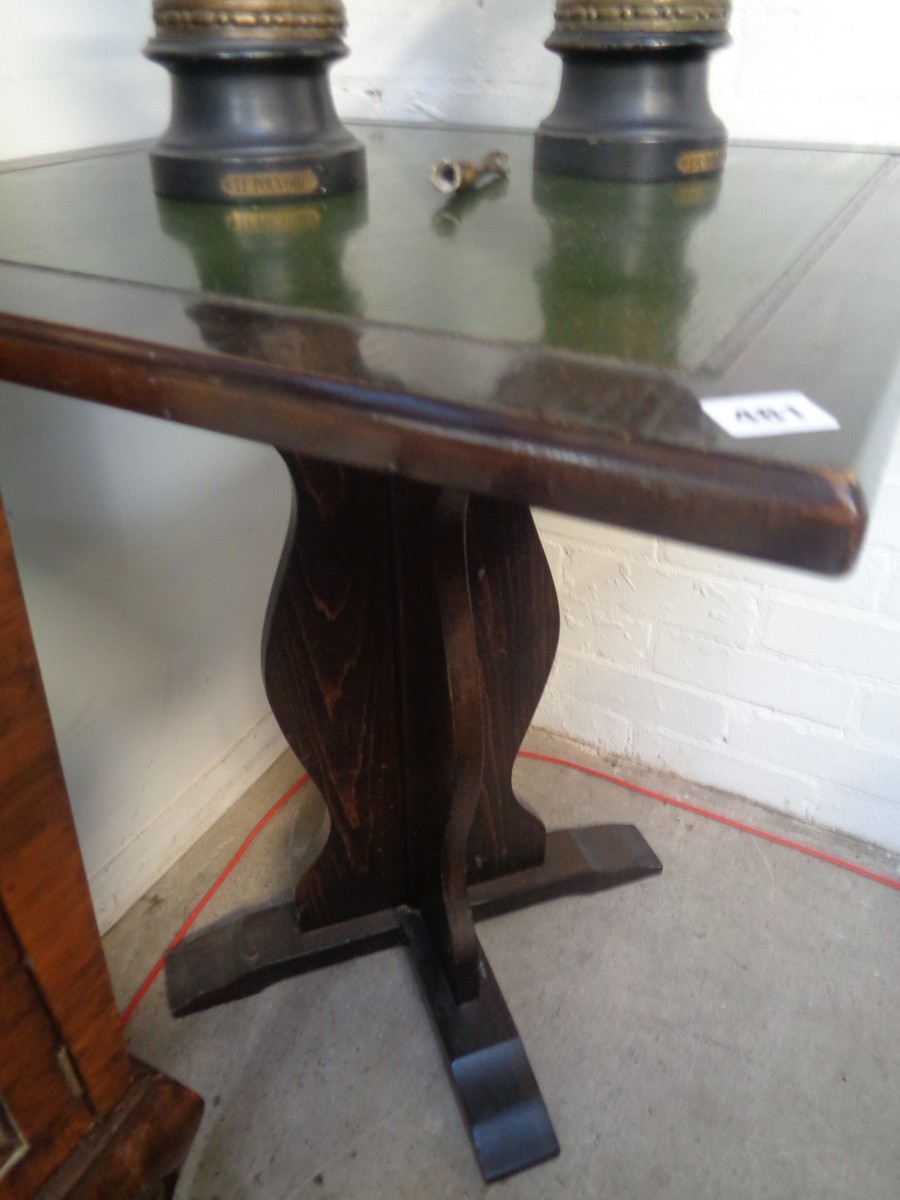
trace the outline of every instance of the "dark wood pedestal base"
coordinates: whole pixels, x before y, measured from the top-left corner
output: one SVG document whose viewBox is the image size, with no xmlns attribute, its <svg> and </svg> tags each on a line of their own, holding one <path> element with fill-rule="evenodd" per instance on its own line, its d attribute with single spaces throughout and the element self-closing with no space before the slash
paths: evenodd
<svg viewBox="0 0 900 1200">
<path fill-rule="evenodd" d="M 410 946 L 486 1180 L 498 1179 L 558 1153 L 556 1138 L 517 1031 L 476 937 L 473 920 L 567 893 L 597 891 L 658 873 L 662 866 L 633 827 L 611 826 L 551 833 L 515 799 L 511 769 L 551 670 L 560 622 L 552 579 L 528 508 L 286 455 L 297 505 L 267 624 L 263 664 L 269 699 L 283 732 L 324 796 L 332 824 L 323 852 L 298 882 L 296 902 L 240 916 L 182 943 L 167 958 L 170 1007 L 178 1016 L 258 991 L 279 979 L 402 942 Z"/>
</svg>

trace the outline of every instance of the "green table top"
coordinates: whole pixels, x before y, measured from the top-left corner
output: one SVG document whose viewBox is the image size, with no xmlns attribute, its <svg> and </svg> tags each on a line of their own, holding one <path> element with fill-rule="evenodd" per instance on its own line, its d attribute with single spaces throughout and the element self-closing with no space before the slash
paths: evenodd
<svg viewBox="0 0 900 1200">
<path fill-rule="evenodd" d="M 175 355 L 183 372 L 229 379 L 246 397 L 192 410 L 169 381 L 154 401 L 109 394 L 109 385 L 73 383 L 72 368 L 4 354 L 0 376 L 97 399 L 451 485 L 465 486 L 822 570 L 843 570 L 856 552 L 899 396 L 896 369 L 900 335 L 900 163 L 886 154 L 732 146 L 723 179 L 656 185 L 607 184 L 532 175 L 532 137 L 507 131 L 375 126 L 356 129 L 368 147 L 369 192 L 298 204 L 238 208 L 161 200 L 152 193 L 146 148 L 121 148 L 39 164 L 17 164 L 0 175 L 0 306 L 10 350 L 53 329 L 55 344 L 71 347 L 91 334 L 95 354 L 127 353 L 132 364 Z M 831 416 L 839 428 L 764 437 L 733 437 L 700 408 L 703 398 L 802 392 Z M 510 154 L 512 177 L 448 201 L 429 185 L 430 164 L 441 157 L 478 159 L 494 147 Z M 766 536 L 720 535 L 687 509 L 705 489 L 771 527 Z M 803 551 L 802 510 L 824 502 L 828 492 L 845 541 L 824 554 Z M 299 399 L 289 415 L 265 417 L 261 396 L 276 385 Z M 639 501 L 641 487 L 655 487 L 658 505 L 682 508 L 668 516 Z M 324 430 L 332 415 L 344 422 L 343 436 Z M 776 519 L 792 530 L 788 542 L 772 533 Z"/>
</svg>

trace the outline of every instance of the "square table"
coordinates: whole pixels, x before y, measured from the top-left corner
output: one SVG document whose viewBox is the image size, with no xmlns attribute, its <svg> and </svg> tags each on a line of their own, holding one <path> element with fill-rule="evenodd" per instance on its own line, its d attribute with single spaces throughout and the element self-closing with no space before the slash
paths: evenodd
<svg viewBox="0 0 900 1200">
<path fill-rule="evenodd" d="M 485 1177 L 494 1180 L 559 1152 L 554 1132 L 516 1029 L 475 934 L 473 919 L 572 891 L 589 892 L 659 873 L 661 866 L 636 829 L 615 825 L 547 834 L 511 791 L 511 768 L 552 666 L 560 623 L 553 584 L 530 513 L 531 504 L 830 575 L 853 565 L 896 414 L 900 257 L 900 163 L 890 154 L 734 145 L 723 178 L 651 185 L 600 183 L 532 174 L 532 138 L 509 130 L 375 126 L 356 129 L 368 148 L 369 191 L 312 202 L 234 207 L 157 199 L 151 189 L 146 147 L 122 146 L 9 169 L 0 175 L 0 378 L 274 445 L 292 477 L 296 505 L 263 638 L 265 683 L 279 725 L 324 795 L 331 834 L 290 904 L 244 915 L 184 942 L 168 959 L 171 1008 L 180 1015 L 256 991 L 291 974 L 400 942 L 410 945 Z M 479 159 L 496 147 L 509 153 L 512 177 L 445 200 L 429 186 L 430 164 L 441 158 Z"/>
</svg>

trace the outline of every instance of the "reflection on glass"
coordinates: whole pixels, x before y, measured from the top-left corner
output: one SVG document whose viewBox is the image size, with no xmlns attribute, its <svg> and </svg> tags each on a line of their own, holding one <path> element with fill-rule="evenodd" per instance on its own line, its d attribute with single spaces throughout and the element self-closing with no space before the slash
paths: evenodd
<svg viewBox="0 0 900 1200">
<path fill-rule="evenodd" d="M 163 232 L 189 248 L 204 291 L 285 306 L 318 309 L 349 315 L 361 314 L 362 304 L 358 291 L 346 277 L 343 261 L 347 240 L 368 222 L 368 205 L 365 193 L 352 193 L 320 201 L 254 208 L 214 206 L 184 201 L 156 200 Z"/>
<path fill-rule="evenodd" d="M 888 161 L 879 155 L 732 147 L 718 197 L 699 180 L 645 187 L 549 177 L 532 182 L 532 138 L 504 132 L 501 143 L 512 163 L 509 182 L 448 211 L 428 180 L 429 167 L 439 157 L 476 159 L 497 146 L 497 132 L 381 128 L 358 131 L 367 142 L 370 167 L 368 214 L 358 195 L 332 197 L 303 206 L 273 206 L 270 219 L 248 206 L 243 222 L 233 210 L 175 202 L 157 205 L 143 150 L 0 174 L 0 258 L 193 293 L 199 288 L 362 317 L 369 321 L 485 341 L 540 345 L 546 336 L 555 348 L 587 350 L 713 378 L 745 348 L 773 298 L 782 295 L 808 254 L 836 229 Z M 599 304 L 599 280 L 607 291 L 607 305 Z"/>
<path fill-rule="evenodd" d="M 432 229 L 441 236 L 451 236 L 459 232 L 467 215 L 473 212 L 487 201 L 501 199 L 508 191 L 510 181 L 506 178 L 497 178 L 479 187 L 464 191 L 459 191 L 448 200 L 432 217 Z"/>
<path fill-rule="evenodd" d="M 686 183 L 632 184 L 577 181 L 536 174 L 533 191 L 534 203 L 547 220 L 553 241 L 549 259 L 535 270 L 545 322 L 544 342 L 550 346 L 675 369 L 683 360 L 682 332 L 697 286 L 697 277 L 686 262 L 689 239 L 698 221 L 715 208 L 722 181 L 714 179 Z"/>
<path fill-rule="evenodd" d="M 308 322 L 284 322 L 263 311 L 241 310 L 215 302 L 215 294 L 276 305 L 350 316 L 363 314 L 362 295 L 346 275 L 343 263 L 347 240 L 368 221 L 366 193 L 355 192 L 321 201 L 265 208 L 226 208 L 189 202 L 157 200 L 162 230 L 189 248 L 204 291 L 211 295 L 189 309 L 207 344 L 226 353 L 243 355 L 287 367 L 302 364 L 311 371 L 328 374 L 353 368 L 358 359 L 358 334 L 350 327 L 331 322 L 327 334 Z"/>
</svg>

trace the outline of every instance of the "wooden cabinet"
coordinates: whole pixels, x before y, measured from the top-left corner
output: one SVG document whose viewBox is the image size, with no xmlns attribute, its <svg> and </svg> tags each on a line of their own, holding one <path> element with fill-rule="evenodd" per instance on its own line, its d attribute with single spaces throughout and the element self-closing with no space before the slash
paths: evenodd
<svg viewBox="0 0 900 1200">
<path fill-rule="evenodd" d="M 164 1194 L 176 1175 L 198 1125 L 203 1104 L 193 1093 L 132 1061 L 127 1052 L 98 933 L 3 510 L 0 503 L 0 1200 L 27 1200 L 31 1197 L 126 1200 Z"/>
<path fill-rule="evenodd" d="M 0 1195 L 28 1194 L 66 1159 L 93 1123 L 93 1115 L 76 1074 L 27 966 L 7 920 L 0 914 L 0 1095 L 2 1102 L 3 1137 L 0 1168 L 6 1178 L 0 1185 Z"/>
</svg>

